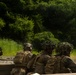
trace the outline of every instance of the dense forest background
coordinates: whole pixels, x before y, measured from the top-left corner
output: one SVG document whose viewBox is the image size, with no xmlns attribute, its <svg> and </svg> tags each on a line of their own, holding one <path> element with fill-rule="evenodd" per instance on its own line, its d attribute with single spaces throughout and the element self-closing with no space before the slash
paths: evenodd
<svg viewBox="0 0 76 75">
<path fill-rule="evenodd" d="M 40 41 L 43 40 L 50 38 L 51 39 L 55 41 L 55 42 L 62 41 L 67 41 L 71 43 L 76 47 L 76 0 L 0 0 L 0 38 L 6 38 L 11 39 L 17 42 L 21 42 L 22 43 L 27 41 L 32 42 L 33 42 L 35 46 L 37 43 L 37 47 L 38 46 Z"/>
</svg>

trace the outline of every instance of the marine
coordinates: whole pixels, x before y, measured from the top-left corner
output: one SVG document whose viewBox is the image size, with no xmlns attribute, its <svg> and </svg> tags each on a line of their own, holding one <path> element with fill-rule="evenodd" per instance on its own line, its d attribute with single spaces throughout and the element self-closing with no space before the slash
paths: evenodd
<svg viewBox="0 0 76 75">
<path fill-rule="evenodd" d="M 45 72 L 46 74 L 50 74 L 63 73 L 76 73 L 76 66 L 75 62 L 72 62 L 74 61 L 70 58 L 70 54 L 73 49 L 73 45 L 71 43 L 67 42 L 60 42 L 57 46 L 56 51 L 56 55 L 48 60 L 48 61 L 45 68 Z"/>
<path fill-rule="evenodd" d="M 47 40 L 41 43 L 42 49 L 41 53 L 38 54 L 35 60 L 34 67 L 34 73 L 45 74 L 45 66 L 49 58 L 50 58 L 55 47 L 55 43 L 52 41 Z"/>
<path fill-rule="evenodd" d="M 12 75 L 24 75 L 28 72 L 27 65 L 27 64 L 30 60 L 33 54 L 32 53 L 32 44 L 30 43 L 24 43 L 23 46 L 23 50 L 18 52 L 17 53 L 14 59 L 13 60 L 15 64 L 15 67 L 12 69 L 11 74 Z"/>
</svg>

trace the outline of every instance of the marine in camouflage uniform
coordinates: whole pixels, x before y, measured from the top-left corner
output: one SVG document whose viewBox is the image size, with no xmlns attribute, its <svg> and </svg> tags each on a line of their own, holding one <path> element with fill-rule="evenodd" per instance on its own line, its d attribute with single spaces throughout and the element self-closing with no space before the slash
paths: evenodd
<svg viewBox="0 0 76 75">
<path fill-rule="evenodd" d="M 28 53 L 29 55 L 26 61 L 26 65 L 22 66 L 24 65 L 19 64 L 15 64 L 15 68 L 12 69 L 11 74 L 12 75 L 24 75 L 28 72 L 27 65 L 27 64 L 31 58 L 33 54 L 32 53 L 32 44 L 28 43 L 24 43 L 23 46 L 23 51 L 20 52 Z"/>
<path fill-rule="evenodd" d="M 51 65 L 51 61 L 53 61 L 53 60 L 51 60 L 51 57 L 50 60 L 48 62 L 46 67 L 46 70 L 45 71 L 47 74 L 51 74 L 51 73 L 69 73 L 72 72 L 72 73 L 75 73 L 76 72 L 76 64 L 72 61 L 72 59 L 70 58 L 70 54 L 73 48 L 73 45 L 67 42 L 62 42 L 58 44 L 57 49 L 56 49 L 56 53 L 58 54 L 53 59 L 55 59 L 56 61 L 53 62 L 56 62 L 56 64 L 54 65 L 55 66 L 55 68 L 53 68 L 53 71 L 51 70 L 51 66 L 50 65 Z M 48 65 L 50 66 L 48 67 Z M 55 65 L 57 65 L 57 67 Z M 59 62 L 57 63 L 57 62 Z M 60 61 L 60 62 L 59 61 Z M 59 64 L 58 64 L 59 63 Z"/>
<path fill-rule="evenodd" d="M 34 69 L 34 73 L 45 74 L 45 66 L 48 60 L 52 54 L 53 49 L 54 51 L 55 45 L 52 41 L 46 41 L 42 43 L 42 47 L 43 51 L 39 54 L 37 56 L 35 60 Z"/>
</svg>

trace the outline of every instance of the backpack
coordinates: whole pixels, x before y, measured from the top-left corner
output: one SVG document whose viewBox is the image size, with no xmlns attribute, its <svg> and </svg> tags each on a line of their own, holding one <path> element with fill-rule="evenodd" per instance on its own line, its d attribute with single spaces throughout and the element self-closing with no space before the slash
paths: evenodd
<svg viewBox="0 0 76 75">
<path fill-rule="evenodd" d="M 30 57 L 31 53 L 32 52 L 26 51 L 24 52 L 17 52 L 17 53 L 13 60 L 15 64 L 25 64 L 30 60 L 31 56 Z"/>
<path fill-rule="evenodd" d="M 57 56 L 53 56 L 55 57 L 51 57 L 49 61 L 47 63 L 45 67 L 45 73 L 48 74 L 63 73 L 69 73 L 70 72 L 68 68 L 65 68 L 64 64 L 63 64 L 66 57 L 62 56 L 63 57 Z"/>
<path fill-rule="evenodd" d="M 35 73 L 44 74 L 45 74 L 45 70 L 44 69 L 48 58 L 49 59 L 51 57 L 50 56 L 46 54 L 40 53 L 41 54 L 37 55 L 35 61 L 33 65 L 34 71 Z M 45 61 L 45 59 L 46 59 L 46 60 Z M 49 56 L 49 57 L 48 57 L 48 56 Z"/>
</svg>

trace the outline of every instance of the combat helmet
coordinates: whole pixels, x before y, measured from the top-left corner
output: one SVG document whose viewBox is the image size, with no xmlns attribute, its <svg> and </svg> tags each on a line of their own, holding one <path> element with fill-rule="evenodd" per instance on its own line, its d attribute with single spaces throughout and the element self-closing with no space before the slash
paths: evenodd
<svg viewBox="0 0 76 75">
<path fill-rule="evenodd" d="M 56 45 L 53 41 L 49 40 L 46 40 L 42 42 L 41 45 L 43 50 L 46 50 L 48 48 L 52 50 L 54 49 Z"/>
<path fill-rule="evenodd" d="M 73 50 L 73 45 L 68 42 L 62 42 L 58 44 L 56 51 L 56 53 L 58 53 L 66 55 L 67 53 L 71 52 L 72 48 Z"/>
<path fill-rule="evenodd" d="M 30 43 L 24 43 L 23 46 L 25 51 L 28 47 L 29 48 L 32 50 L 32 44 Z"/>
</svg>

